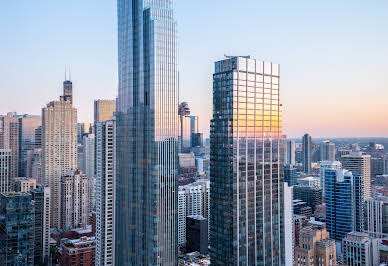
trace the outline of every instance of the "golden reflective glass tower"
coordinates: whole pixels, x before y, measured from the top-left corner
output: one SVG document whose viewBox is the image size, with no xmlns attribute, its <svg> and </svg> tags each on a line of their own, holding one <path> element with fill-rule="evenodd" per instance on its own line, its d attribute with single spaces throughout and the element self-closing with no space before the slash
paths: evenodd
<svg viewBox="0 0 388 266">
<path fill-rule="evenodd" d="M 248 57 L 229 57 L 224 60 L 215 63 L 215 72 L 213 76 L 213 115 L 210 138 L 211 144 L 210 160 L 211 200 L 211 221 L 210 246 L 211 264 L 216 265 L 284 265 L 284 251 L 283 186 L 284 141 L 282 137 L 282 124 L 281 105 L 279 101 L 279 65 L 252 59 Z"/>
</svg>

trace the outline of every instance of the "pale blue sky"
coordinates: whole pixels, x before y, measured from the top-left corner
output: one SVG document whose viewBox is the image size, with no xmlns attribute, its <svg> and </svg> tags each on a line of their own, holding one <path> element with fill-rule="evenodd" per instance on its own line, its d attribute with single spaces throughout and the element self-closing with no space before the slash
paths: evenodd
<svg viewBox="0 0 388 266">
<path fill-rule="evenodd" d="M 209 0 L 186 1 L 180 0 L 175 3 L 179 27 L 181 99 L 189 102 L 193 114 L 200 115 L 200 127 L 207 135 L 211 109 L 211 102 L 213 62 L 223 58 L 223 54 L 236 55 L 250 55 L 255 58 L 281 63 L 281 100 L 284 105 L 285 134 L 298 137 L 309 131 L 314 137 L 333 136 L 388 136 L 388 1 L 305 1 Z M 9 111 L 37 114 L 46 103 L 60 96 L 65 67 L 70 67 L 74 88 L 74 100 L 81 122 L 92 121 L 93 100 L 100 98 L 114 98 L 117 93 L 117 63 L 116 0 L 75 0 L 61 1 L 39 0 L 18 0 L 14 1 L 3 1 L 0 6 L 0 114 Z"/>
</svg>

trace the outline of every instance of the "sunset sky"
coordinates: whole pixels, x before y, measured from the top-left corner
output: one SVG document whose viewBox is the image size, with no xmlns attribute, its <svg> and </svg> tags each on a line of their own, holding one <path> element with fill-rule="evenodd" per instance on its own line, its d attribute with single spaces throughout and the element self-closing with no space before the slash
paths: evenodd
<svg viewBox="0 0 388 266">
<path fill-rule="evenodd" d="M 307 131 L 314 137 L 378 137 L 388 137 L 388 1 L 311 1 L 205 0 L 191 1 L 179 0 L 174 4 L 179 27 L 180 100 L 189 102 L 193 115 L 199 115 L 201 131 L 208 135 L 212 104 L 212 77 L 214 61 L 222 59 L 224 55 L 250 55 L 254 58 L 279 63 L 281 67 L 281 101 L 284 107 L 284 133 L 291 137 L 300 137 Z M 58 98 L 61 93 L 65 67 L 70 68 L 74 87 L 74 101 L 80 122 L 93 122 L 93 99 L 115 98 L 117 93 L 117 37 L 116 0 L 78 0 L 60 1 L 38 0 L 19 0 L 0 3 L 0 115 L 10 111 L 21 113 L 40 114 L 42 107 L 50 101 Z"/>
</svg>

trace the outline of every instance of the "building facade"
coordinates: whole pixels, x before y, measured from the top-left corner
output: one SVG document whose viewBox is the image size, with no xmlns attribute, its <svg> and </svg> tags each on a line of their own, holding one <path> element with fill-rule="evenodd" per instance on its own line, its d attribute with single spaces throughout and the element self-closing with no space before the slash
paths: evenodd
<svg viewBox="0 0 388 266">
<path fill-rule="evenodd" d="M 34 265 L 34 205 L 31 199 L 31 194 L 23 192 L 5 192 L 0 194 L 1 207 L 0 210 L 0 265 L 8 266 L 19 265 Z"/>
<path fill-rule="evenodd" d="M 382 196 L 378 196 L 380 197 L 367 199 L 365 203 L 365 211 L 364 220 L 365 224 L 364 228 L 364 232 L 368 233 L 370 237 L 383 238 L 388 238 L 388 197 Z"/>
<path fill-rule="evenodd" d="M 0 192 L 7 192 L 11 190 L 11 175 L 10 170 L 11 172 L 11 166 L 12 150 L 10 149 L 0 149 Z"/>
<path fill-rule="evenodd" d="M 99 122 L 103 122 L 112 119 L 116 110 L 116 101 L 114 100 L 95 100 L 94 103 L 94 123 Z"/>
<path fill-rule="evenodd" d="M 285 164 L 290 165 L 295 165 L 296 163 L 295 157 L 296 149 L 296 145 L 294 140 L 287 140 L 287 148 L 285 160 Z"/>
<path fill-rule="evenodd" d="M 305 134 L 302 139 L 302 156 L 303 172 L 309 174 L 311 173 L 312 153 L 312 144 L 311 137 L 309 134 Z"/>
<path fill-rule="evenodd" d="M 0 149 L 7 149 L 11 150 L 10 163 L 9 171 L 10 181 L 10 185 L 13 186 L 14 178 L 18 177 L 19 155 L 19 120 L 15 113 L 9 113 L 5 116 L 0 116 Z"/>
<path fill-rule="evenodd" d="M 177 52 L 177 24 L 174 18 L 173 1 L 169 0 L 150 1 L 134 0 L 118 0 L 118 59 L 119 85 L 116 117 L 117 127 L 117 143 L 116 216 L 121 218 L 116 220 L 115 265 L 174 265 L 178 264 L 177 225 L 178 220 L 177 207 L 178 192 L 177 173 L 178 135 L 178 75 Z"/>
<path fill-rule="evenodd" d="M 328 141 L 323 141 L 320 145 L 320 161 L 335 161 L 336 150 L 335 145 L 335 144 L 327 140 Z"/>
<path fill-rule="evenodd" d="M 347 155 L 345 155 L 341 157 L 342 167 L 350 171 L 354 174 L 356 174 L 360 175 L 363 180 L 364 184 L 364 200 L 365 200 L 371 197 L 371 156 L 369 155 L 365 155 L 360 152 L 354 152 Z"/>
<path fill-rule="evenodd" d="M 115 120 L 110 120 L 103 122 L 98 122 L 95 124 L 96 144 L 96 256 L 95 261 L 96 265 L 115 265 L 114 260 L 115 256 L 114 252 L 115 236 L 115 196 L 116 192 L 115 188 L 116 176 L 116 131 Z"/>
<path fill-rule="evenodd" d="M 83 136 L 83 170 L 85 174 L 89 177 L 94 177 L 95 175 L 95 134 L 90 134 Z"/>
<path fill-rule="evenodd" d="M 332 239 L 341 240 L 346 236 L 346 234 L 352 231 L 363 231 L 363 209 L 364 204 L 363 195 L 363 181 L 360 176 L 343 169 L 336 170 L 330 169 L 325 169 L 325 190 L 326 212 L 326 225 Z"/>
<path fill-rule="evenodd" d="M 35 218 L 34 227 L 34 265 L 47 264 L 49 259 L 50 253 L 50 191 L 50 187 L 42 185 L 37 188 L 30 191 L 30 193 L 34 202 L 34 214 Z"/>
<path fill-rule="evenodd" d="M 342 241 L 342 251 L 343 261 L 345 265 L 354 266 L 376 266 L 380 265 L 379 243 L 377 239 L 370 238 L 367 233 L 355 232 L 349 232 L 346 236 Z"/>
<path fill-rule="evenodd" d="M 211 262 L 215 265 L 283 265 L 285 258 L 284 242 L 283 191 L 284 140 L 282 134 L 282 124 L 281 105 L 279 101 L 279 80 L 280 68 L 278 64 L 264 62 L 246 57 L 230 57 L 215 63 L 215 72 L 213 76 L 213 118 L 211 122 L 210 142 L 211 146 L 210 153 L 211 208 L 210 251 Z"/>
<path fill-rule="evenodd" d="M 76 239 L 72 240 L 66 239 L 62 246 L 62 250 L 61 255 L 59 259 L 59 265 L 62 266 L 74 265 L 93 266 L 95 265 L 95 237 L 81 237 L 80 239 Z"/>
<path fill-rule="evenodd" d="M 59 220 L 60 229 L 64 230 L 68 230 L 73 228 L 82 227 L 86 227 L 89 223 L 89 218 L 90 214 L 89 207 L 89 197 L 88 193 L 89 191 L 88 184 L 89 186 L 89 181 L 87 176 L 82 174 L 78 169 L 74 171 L 68 171 L 68 173 L 61 178 L 60 189 L 60 198 L 59 211 L 60 215 Z"/>
<path fill-rule="evenodd" d="M 42 110 L 42 172 L 44 184 L 48 184 L 51 190 L 50 193 L 51 200 L 50 204 L 51 208 L 50 214 L 51 216 L 50 221 L 52 227 L 60 228 L 60 220 L 59 216 L 60 202 L 60 184 L 62 176 L 66 174 L 68 170 L 77 169 L 77 111 L 72 105 L 71 93 L 69 90 L 69 82 L 64 81 L 64 95 L 60 97 L 60 101 L 53 101 L 48 104 Z"/>
</svg>

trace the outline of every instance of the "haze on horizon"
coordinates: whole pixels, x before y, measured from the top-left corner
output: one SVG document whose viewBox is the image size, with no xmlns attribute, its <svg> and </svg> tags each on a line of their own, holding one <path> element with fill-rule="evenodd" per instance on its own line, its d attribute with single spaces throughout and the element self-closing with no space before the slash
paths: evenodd
<svg viewBox="0 0 388 266">
<path fill-rule="evenodd" d="M 224 55 L 249 55 L 257 59 L 276 62 L 281 64 L 280 94 L 283 107 L 284 135 L 300 138 L 306 131 L 314 137 L 388 137 L 388 36 L 386 32 L 388 21 L 386 14 L 388 1 L 363 2 L 330 0 L 322 2 L 301 1 L 297 2 L 281 1 L 276 2 L 249 0 L 244 1 L 220 0 L 208 1 L 200 0 L 195 2 L 185 1 L 175 1 L 175 9 L 179 27 L 180 73 L 180 100 L 189 102 L 192 114 L 199 116 L 201 132 L 208 136 L 212 107 L 212 78 L 214 61 L 222 59 Z M 13 110 L 19 113 L 40 114 L 42 107 L 52 100 L 57 100 L 62 91 L 65 67 L 70 68 L 74 87 L 74 100 L 80 122 L 93 122 L 93 99 L 115 98 L 117 94 L 117 34 L 116 1 L 70 0 L 65 2 L 41 0 L 33 1 L 21 0 L 3 2 L 0 9 L 1 55 L 0 73 L 0 115 Z"/>
</svg>

